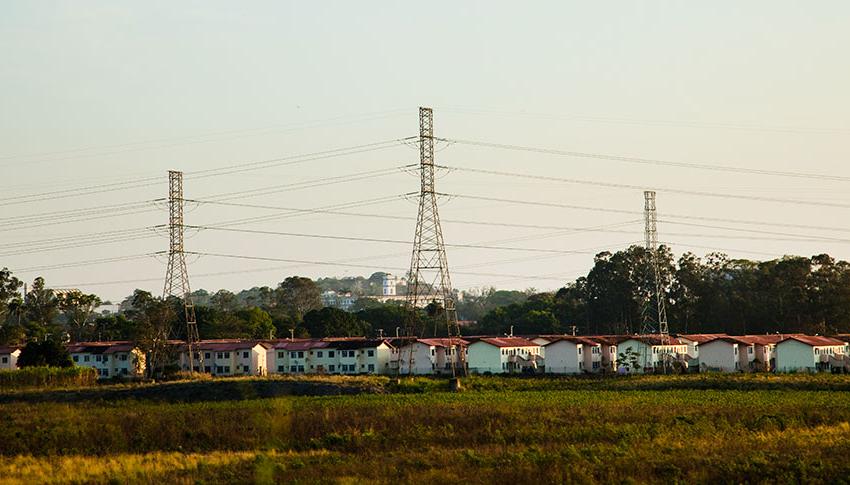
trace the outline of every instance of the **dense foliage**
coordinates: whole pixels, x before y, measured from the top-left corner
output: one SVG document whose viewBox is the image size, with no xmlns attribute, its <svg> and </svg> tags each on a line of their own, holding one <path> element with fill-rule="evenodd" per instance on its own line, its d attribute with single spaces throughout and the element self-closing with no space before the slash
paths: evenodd
<svg viewBox="0 0 850 485">
<path fill-rule="evenodd" d="M 17 362 L 18 368 L 37 367 L 56 367 L 65 368 L 74 366 L 68 349 L 57 340 L 47 340 L 43 342 L 30 342 L 23 348 Z"/>
<path fill-rule="evenodd" d="M 670 331 L 677 333 L 716 333 L 745 334 L 801 332 L 811 334 L 850 333 L 850 263 L 835 260 L 827 255 L 817 255 L 810 258 L 791 256 L 760 262 L 732 259 L 723 254 L 713 253 L 702 259 L 690 253 L 683 254 L 676 263 L 667 247 L 659 247 L 660 276 L 665 296 Z M 569 333 L 575 325 L 577 332 L 592 334 L 630 333 L 640 331 L 641 309 L 654 282 L 653 272 L 649 270 L 649 255 L 643 247 L 633 246 L 615 253 L 603 252 L 598 254 L 589 273 L 560 289 L 557 293 L 532 295 L 526 302 L 497 308 L 483 316 L 470 331 L 474 333 L 507 333 L 512 325 L 517 334 Z"/>
</svg>

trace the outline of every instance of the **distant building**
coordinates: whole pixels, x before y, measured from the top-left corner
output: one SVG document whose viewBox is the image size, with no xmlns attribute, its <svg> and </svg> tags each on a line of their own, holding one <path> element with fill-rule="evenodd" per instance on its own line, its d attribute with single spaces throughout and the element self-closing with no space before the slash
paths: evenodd
<svg viewBox="0 0 850 485">
<path fill-rule="evenodd" d="M 17 370 L 17 360 L 21 353 L 23 346 L 0 346 L 0 370 Z"/>
<path fill-rule="evenodd" d="M 65 344 L 75 365 L 79 367 L 90 367 L 97 371 L 99 379 L 115 377 L 140 377 L 144 374 L 146 358 L 144 353 L 130 342 L 78 342 Z"/>
</svg>

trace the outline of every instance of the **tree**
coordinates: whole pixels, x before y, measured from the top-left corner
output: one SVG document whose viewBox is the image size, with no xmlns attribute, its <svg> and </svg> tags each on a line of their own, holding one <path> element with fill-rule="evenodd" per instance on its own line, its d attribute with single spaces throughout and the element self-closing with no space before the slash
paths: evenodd
<svg viewBox="0 0 850 485">
<path fill-rule="evenodd" d="M 368 324 L 364 325 L 352 314 L 336 308 L 330 307 L 325 307 L 319 310 L 314 310 L 309 312 L 304 316 L 303 325 L 311 337 L 317 338 L 332 337 L 342 337 L 365 336 L 369 328 Z"/>
<path fill-rule="evenodd" d="M 52 290 L 45 287 L 44 279 L 38 276 L 34 281 L 31 290 L 24 296 L 24 306 L 27 322 L 31 322 L 40 327 L 44 335 L 49 335 L 57 333 L 53 327 L 53 322 L 58 313 L 57 305 L 57 301 Z M 36 338 L 44 338 L 43 335 Z"/>
<path fill-rule="evenodd" d="M 17 290 L 22 285 L 21 281 L 12 275 L 11 271 L 4 267 L 0 272 L 0 324 L 4 323 L 9 315 L 9 304 L 15 299 L 21 297 Z"/>
<path fill-rule="evenodd" d="M 134 329 L 134 322 L 128 319 L 126 315 L 119 313 L 120 314 L 99 317 L 94 320 L 94 332 L 95 340 L 102 341 L 113 341 L 132 340 Z"/>
<path fill-rule="evenodd" d="M 174 350 L 168 340 L 173 332 L 173 325 L 177 320 L 172 303 L 166 300 L 152 296 L 149 292 L 137 289 L 132 298 L 132 307 L 129 314 L 134 323 L 131 341 L 148 356 L 146 371 L 148 377 L 152 377 L 159 367 L 159 372 L 164 374 L 165 366 L 172 359 Z"/>
<path fill-rule="evenodd" d="M 288 313 L 296 315 L 300 318 L 304 316 L 309 311 L 321 309 L 323 306 L 321 299 L 321 292 L 318 286 L 310 278 L 295 276 L 286 278 L 279 286 L 276 293 L 278 309 L 282 310 Z"/>
<path fill-rule="evenodd" d="M 223 311 L 235 311 L 238 306 L 237 296 L 228 290 L 221 289 L 210 298 L 210 303 L 216 308 Z"/>
<path fill-rule="evenodd" d="M 35 342 L 28 343 L 22 350 L 17 362 L 18 368 L 47 366 L 54 367 L 73 367 L 74 365 L 69 352 L 58 340 L 53 339 L 49 339 L 41 343 Z"/>
<path fill-rule="evenodd" d="M 91 294 L 84 294 L 79 291 L 71 291 L 56 298 L 57 306 L 68 319 L 70 330 L 71 340 L 78 341 L 90 340 L 94 335 L 94 327 L 91 318 L 94 309 L 101 304 L 101 300 L 97 295 Z"/>
</svg>

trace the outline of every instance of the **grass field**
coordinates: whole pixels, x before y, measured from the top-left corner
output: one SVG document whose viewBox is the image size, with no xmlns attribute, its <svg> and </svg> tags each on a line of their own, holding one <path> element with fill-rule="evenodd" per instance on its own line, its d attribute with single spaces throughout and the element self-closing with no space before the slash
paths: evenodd
<svg viewBox="0 0 850 485">
<path fill-rule="evenodd" d="M 597 379 L 527 379 L 471 378 L 464 382 L 465 393 L 445 393 L 446 381 L 418 379 L 396 385 L 383 378 L 335 379 L 317 384 L 353 385 L 364 393 L 349 395 L 262 397 L 246 390 L 229 398 L 188 403 L 173 399 L 139 399 L 120 392 L 128 387 L 102 388 L 96 398 L 71 402 L 37 402 L 18 392 L 0 406 L 0 478 L 7 483 L 418 483 L 427 480 L 452 480 L 456 483 L 700 483 L 837 483 L 850 481 L 850 398 L 846 376 L 704 376 Z M 268 385 L 268 379 L 205 381 L 204 386 L 238 389 Z M 276 379 L 281 382 L 318 382 L 314 379 Z M 170 384 L 152 388 L 144 396 L 153 396 Z"/>
</svg>

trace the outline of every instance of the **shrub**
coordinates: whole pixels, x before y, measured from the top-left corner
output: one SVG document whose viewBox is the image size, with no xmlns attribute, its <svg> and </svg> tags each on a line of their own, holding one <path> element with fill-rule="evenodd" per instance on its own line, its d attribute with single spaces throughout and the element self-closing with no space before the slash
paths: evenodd
<svg viewBox="0 0 850 485">
<path fill-rule="evenodd" d="M 93 386 L 97 381 L 97 372 L 94 368 L 82 367 L 59 368 L 55 367 L 28 367 L 18 370 L 0 370 L 0 389 L 4 390 L 34 388 L 51 388 Z"/>
</svg>

